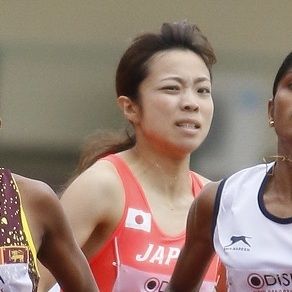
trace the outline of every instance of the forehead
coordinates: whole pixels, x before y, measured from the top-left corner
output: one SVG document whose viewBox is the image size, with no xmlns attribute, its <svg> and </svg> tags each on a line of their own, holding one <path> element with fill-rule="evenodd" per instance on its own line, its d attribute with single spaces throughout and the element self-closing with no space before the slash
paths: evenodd
<svg viewBox="0 0 292 292">
<path fill-rule="evenodd" d="M 291 73 L 292 69 L 292 54 L 290 54 L 284 61 L 280 68 L 279 69 L 278 73 L 276 74 L 279 75 L 279 81 L 280 81 L 284 78 L 285 78 L 286 75 Z"/>
<path fill-rule="evenodd" d="M 286 68 L 288 69 L 284 72 L 283 73 L 278 83 L 282 83 L 282 81 L 284 81 L 288 78 L 290 79 L 292 76 L 292 65 L 290 68 Z"/>
<path fill-rule="evenodd" d="M 197 54 L 189 50 L 185 49 L 173 49 L 169 50 L 158 52 L 152 56 L 152 57 L 147 63 L 147 67 L 148 75 L 167 74 L 175 74 L 184 75 L 188 74 L 195 75 L 204 75 L 209 78 L 210 77 L 210 73 L 203 59 Z"/>
<path fill-rule="evenodd" d="M 287 75 L 291 75 L 292 73 L 292 63 L 291 65 L 286 71 L 283 76 L 284 77 Z"/>
</svg>

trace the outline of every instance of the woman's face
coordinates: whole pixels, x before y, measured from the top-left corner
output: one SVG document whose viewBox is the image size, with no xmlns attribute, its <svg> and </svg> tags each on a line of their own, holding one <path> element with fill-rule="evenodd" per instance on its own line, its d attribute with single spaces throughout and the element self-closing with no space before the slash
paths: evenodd
<svg viewBox="0 0 292 292">
<path fill-rule="evenodd" d="M 290 68 L 282 78 L 279 82 L 274 100 L 270 101 L 269 108 L 269 112 L 271 117 L 274 121 L 275 130 L 279 138 L 284 141 L 288 141 L 292 142 L 292 68 Z"/>
<path fill-rule="evenodd" d="M 138 123 L 135 124 L 137 139 L 142 139 L 158 148 L 164 152 L 169 150 L 172 154 L 185 155 L 197 149 L 206 137 L 209 131 L 213 115 L 213 101 L 211 95 L 211 85 L 210 74 L 208 69 L 201 57 L 189 50 L 176 49 L 157 53 L 148 63 L 148 74 L 139 87 L 140 114 Z"/>
</svg>

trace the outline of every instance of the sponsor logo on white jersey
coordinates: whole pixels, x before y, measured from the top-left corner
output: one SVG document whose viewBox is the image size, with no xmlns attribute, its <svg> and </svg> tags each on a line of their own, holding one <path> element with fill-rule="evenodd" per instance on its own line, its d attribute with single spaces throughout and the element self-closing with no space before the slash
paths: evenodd
<svg viewBox="0 0 292 292">
<path fill-rule="evenodd" d="M 250 241 L 251 237 L 243 235 L 237 236 L 234 235 L 230 237 L 229 245 L 228 243 L 224 248 L 225 251 L 250 251 L 251 245 L 249 241 Z"/>
<path fill-rule="evenodd" d="M 282 273 L 252 273 L 248 275 L 247 279 L 248 285 L 254 289 L 259 289 L 256 291 L 262 291 L 267 292 L 265 291 L 280 292 L 288 292 L 292 291 L 292 273 L 289 271 Z"/>
<path fill-rule="evenodd" d="M 149 213 L 144 212 L 144 211 L 132 208 L 128 208 L 128 211 L 125 224 L 125 227 L 131 228 L 148 232 L 152 231 L 151 230 L 151 214 Z"/>
</svg>

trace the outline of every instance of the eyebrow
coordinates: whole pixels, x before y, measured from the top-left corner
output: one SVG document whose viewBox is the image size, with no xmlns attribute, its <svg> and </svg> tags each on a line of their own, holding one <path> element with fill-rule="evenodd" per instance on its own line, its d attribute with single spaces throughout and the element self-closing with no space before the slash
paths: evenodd
<svg viewBox="0 0 292 292">
<path fill-rule="evenodd" d="M 184 83 L 184 79 L 179 77 L 174 76 L 171 76 L 164 78 L 160 81 L 173 80 L 174 80 L 181 83 Z M 206 81 L 211 82 L 209 78 L 205 77 L 199 77 L 193 80 L 195 81 L 192 83 L 196 84 Z"/>
</svg>

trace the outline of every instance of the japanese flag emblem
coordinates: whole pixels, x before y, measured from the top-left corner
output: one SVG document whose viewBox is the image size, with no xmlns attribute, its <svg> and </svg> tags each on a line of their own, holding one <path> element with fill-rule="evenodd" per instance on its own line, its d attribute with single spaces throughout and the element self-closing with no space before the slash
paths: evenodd
<svg viewBox="0 0 292 292">
<path fill-rule="evenodd" d="M 128 208 L 128 211 L 125 224 L 125 227 L 131 228 L 148 232 L 152 231 L 151 230 L 151 214 L 149 213 L 144 212 L 144 211 L 132 208 Z"/>
</svg>

